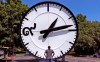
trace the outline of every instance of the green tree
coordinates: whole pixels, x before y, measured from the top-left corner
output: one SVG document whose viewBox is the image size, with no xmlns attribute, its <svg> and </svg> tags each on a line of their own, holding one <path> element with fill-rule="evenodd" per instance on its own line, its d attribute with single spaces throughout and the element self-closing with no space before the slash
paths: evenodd
<svg viewBox="0 0 100 62">
<path fill-rule="evenodd" d="M 20 37 L 19 33 L 20 29 L 19 30 L 20 26 L 21 20 L 24 13 L 27 11 L 28 7 L 28 6 L 21 3 L 21 0 L 7 0 L 3 1 L 5 0 L 0 0 L 0 2 L 1 2 L 5 3 L 3 4 L 0 3 L 0 43 L 1 45 L 12 46 L 9 44 L 14 43 L 15 43 L 16 46 L 20 46 L 21 45 L 20 42 Z"/>
<path fill-rule="evenodd" d="M 75 49 L 76 54 L 82 54 L 80 55 L 89 54 L 93 54 L 98 47 L 100 44 L 100 39 L 99 41 L 100 35 L 100 22 L 92 22 L 87 20 L 86 18 L 87 17 L 81 14 L 78 14 L 76 18 L 77 18 L 78 23 L 79 27 L 79 36 L 76 44 L 74 48 L 75 48 Z M 98 44 L 99 42 L 99 45 Z"/>
</svg>

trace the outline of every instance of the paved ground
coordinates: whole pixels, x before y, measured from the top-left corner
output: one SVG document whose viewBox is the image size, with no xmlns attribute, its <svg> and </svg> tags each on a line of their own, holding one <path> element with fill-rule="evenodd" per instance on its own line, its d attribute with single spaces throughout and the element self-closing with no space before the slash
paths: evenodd
<svg viewBox="0 0 100 62">
<path fill-rule="evenodd" d="M 66 56 L 66 61 L 71 62 L 100 62 L 100 58 L 95 58 L 88 56 L 90 57 L 76 57 L 68 56 L 67 58 Z"/>
<path fill-rule="evenodd" d="M 88 57 L 73 57 L 73 56 L 67 56 L 65 58 L 66 61 L 68 61 L 68 62 L 100 62 L 100 58 L 93 58 L 93 57 L 89 56 Z M 15 57 L 13 57 L 13 61 L 11 61 L 11 57 L 7 57 L 8 62 L 40 62 L 35 60 L 35 58 L 31 56 L 21 56 L 21 57 L 15 56 Z M 3 58 L 3 56 L 0 56 L 0 62 L 3 62 L 2 60 L 6 60 L 1 58 Z M 2 53 L 2 51 L 0 51 L 0 53 Z M 59 59 L 59 61 L 61 62 L 60 60 L 62 59 Z M 41 62 L 45 62 L 45 61 L 41 61 Z M 10 61 L 9 60 L 10 60 Z M 5 62 L 5 61 L 4 62 Z"/>
<path fill-rule="evenodd" d="M 69 62 L 100 62 L 100 58 L 94 58 L 89 56 L 89 57 L 72 57 L 72 56 L 66 56 L 66 59 L 65 60 Z M 35 61 L 35 58 L 31 56 L 14 57 L 14 59 L 13 62 L 37 62 L 37 61 Z M 7 60 L 11 60 L 10 57 L 7 57 Z M 3 56 L 2 57 L 0 57 L 1 60 L 3 58 Z M 44 61 L 41 61 L 41 62 L 44 62 Z M 0 61 L 0 62 L 2 62 Z M 60 60 L 60 59 L 59 59 Z M 11 62 L 11 61 L 10 61 Z M 38 62 L 39 62 L 39 61 Z"/>
</svg>

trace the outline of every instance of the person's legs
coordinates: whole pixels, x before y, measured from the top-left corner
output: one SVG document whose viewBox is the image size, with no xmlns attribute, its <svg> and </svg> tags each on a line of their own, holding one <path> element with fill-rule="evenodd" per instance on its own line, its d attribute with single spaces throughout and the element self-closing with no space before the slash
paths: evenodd
<svg viewBox="0 0 100 62">
<path fill-rule="evenodd" d="M 49 62 L 51 62 L 51 59 L 49 59 Z"/>
<path fill-rule="evenodd" d="M 52 62 L 52 59 L 46 59 L 46 62 Z"/>
</svg>

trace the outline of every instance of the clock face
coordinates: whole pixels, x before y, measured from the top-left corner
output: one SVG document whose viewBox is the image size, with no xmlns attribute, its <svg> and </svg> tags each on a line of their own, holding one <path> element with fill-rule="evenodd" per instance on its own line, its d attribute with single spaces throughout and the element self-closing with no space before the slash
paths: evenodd
<svg viewBox="0 0 100 62">
<path fill-rule="evenodd" d="M 22 42 L 25 48 L 32 54 L 38 57 L 45 58 L 44 54 L 45 50 L 49 47 L 47 46 L 51 46 L 51 49 L 53 49 L 55 53 L 54 58 L 58 58 L 58 57 L 62 56 L 70 51 L 75 43 L 75 42 L 77 38 L 78 32 L 78 28 L 77 23 L 74 16 L 70 10 L 64 6 L 58 3 L 54 2 L 46 1 L 47 2 L 42 2 L 35 5 L 29 9 L 23 18 L 23 20 L 21 26 L 21 32 Z"/>
</svg>

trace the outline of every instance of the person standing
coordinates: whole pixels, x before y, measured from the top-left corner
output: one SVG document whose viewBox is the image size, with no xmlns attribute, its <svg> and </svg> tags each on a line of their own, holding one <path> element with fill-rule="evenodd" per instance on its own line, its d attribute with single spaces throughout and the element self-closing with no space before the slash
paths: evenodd
<svg viewBox="0 0 100 62">
<path fill-rule="evenodd" d="M 50 46 L 48 46 L 48 48 L 45 52 L 44 54 L 46 58 L 46 62 L 51 62 L 53 58 L 53 57 L 55 54 L 53 50 L 52 50 Z"/>
</svg>

